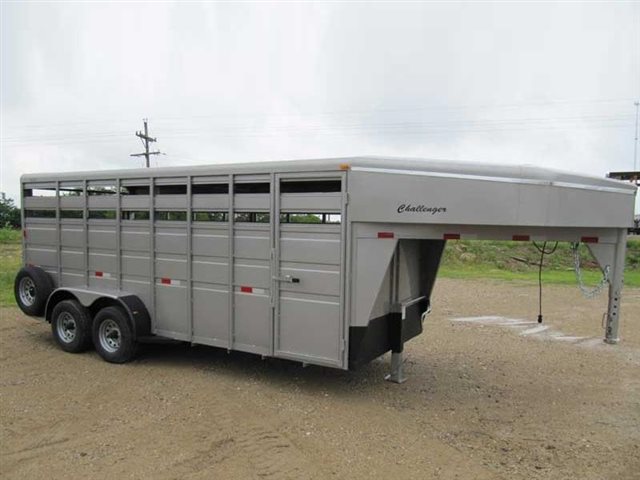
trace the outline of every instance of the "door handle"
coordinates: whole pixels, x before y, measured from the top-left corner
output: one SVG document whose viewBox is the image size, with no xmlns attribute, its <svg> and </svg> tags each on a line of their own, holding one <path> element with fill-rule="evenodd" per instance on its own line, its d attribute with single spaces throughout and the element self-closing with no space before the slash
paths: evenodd
<svg viewBox="0 0 640 480">
<path fill-rule="evenodd" d="M 283 275 L 285 276 L 277 277 L 273 277 L 273 279 L 281 282 L 294 283 L 300 283 L 300 278 L 294 277 L 291 275 Z"/>
</svg>

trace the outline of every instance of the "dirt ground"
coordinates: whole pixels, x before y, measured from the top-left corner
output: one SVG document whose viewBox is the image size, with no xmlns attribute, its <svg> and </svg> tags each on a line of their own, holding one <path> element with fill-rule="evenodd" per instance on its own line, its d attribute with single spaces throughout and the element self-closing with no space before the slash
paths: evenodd
<svg viewBox="0 0 640 480">
<path fill-rule="evenodd" d="M 606 295 L 585 301 L 575 287 L 547 286 L 544 295 L 546 331 L 539 333 L 535 326 L 477 320 L 455 321 L 458 317 L 492 316 L 536 320 L 537 287 L 515 283 L 439 280 L 424 334 L 406 345 L 408 381 L 400 386 L 382 381 L 390 360 L 387 355 L 358 372 L 344 372 L 242 354 L 180 344 L 144 346 L 135 362 L 120 366 L 105 363 L 93 352 L 77 355 L 63 353 L 53 344 L 48 325 L 22 315 L 17 309 L 2 309 L 0 323 L 0 474 L 3 478 L 264 479 L 382 478 L 389 479 L 640 479 L 640 289 L 626 289 L 623 301 L 622 343 L 614 347 L 592 340 L 601 337 Z"/>
</svg>

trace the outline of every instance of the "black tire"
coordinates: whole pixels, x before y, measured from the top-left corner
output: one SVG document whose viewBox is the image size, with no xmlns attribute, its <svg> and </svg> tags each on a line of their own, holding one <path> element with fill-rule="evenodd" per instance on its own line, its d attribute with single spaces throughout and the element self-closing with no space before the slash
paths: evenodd
<svg viewBox="0 0 640 480">
<path fill-rule="evenodd" d="M 95 317 L 93 322 L 92 335 L 94 346 L 99 355 L 106 361 L 112 363 L 125 363 L 131 360 L 135 356 L 137 349 L 137 343 L 127 314 L 122 308 L 115 306 L 110 306 L 100 310 Z"/>
<path fill-rule="evenodd" d="M 54 288 L 51 277 L 41 268 L 32 266 L 27 266 L 20 269 L 15 279 L 14 286 L 14 294 L 16 302 L 21 310 L 26 314 L 32 316 L 43 316 L 47 301 Z"/>
<path fill-rule="evenodd" d="M 86 351 L 91 345 L 91 316 L 89 311 L 78 302 L 74 300 L 65 300 L 58 303 L 54 308 L 51 315 L 51 326 L 53 336 L 56 342 L 64 351 L 72 353 L 78 353 Z"/>
</svg>

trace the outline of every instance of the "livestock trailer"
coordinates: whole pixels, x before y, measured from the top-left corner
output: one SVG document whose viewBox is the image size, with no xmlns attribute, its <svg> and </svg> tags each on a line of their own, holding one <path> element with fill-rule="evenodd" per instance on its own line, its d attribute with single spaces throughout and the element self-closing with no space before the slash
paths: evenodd
<svg viewBox="0 0 640 480">
<path fill-rule="evenodd" d="M 24 266 L 15 279 L 16 300 L 25 313 L 47 319 L 57 342 L 65 351 L 78 352 L 93 346 L 106 361 L 125 362 L 134 355 L 136 343 L 154 336 L 349 370 L 392 350 L 392 380 L 402 381 L 401 358 L 404 343 L 422 332 L 445 241 L 458 239 L 583 242 L 588 245 L 610 284 L 605 342 L 617 343 L 627 228 L 632 224 L 636 187 L 621 182 L 529 166 L 511 166 L 411 159 L 367 157 L 182 167 L 23 175 L 21 179 Z"/>
</svg>

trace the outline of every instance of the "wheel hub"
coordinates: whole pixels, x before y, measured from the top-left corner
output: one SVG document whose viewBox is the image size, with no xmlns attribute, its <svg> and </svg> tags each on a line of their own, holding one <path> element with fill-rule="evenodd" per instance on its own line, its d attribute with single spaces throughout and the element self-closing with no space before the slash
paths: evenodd
<svg viewBox="0 0 640 480">
<path fill-rule="evenodd" d="M 30 306 L 34 304 L 36 295 L 36 288 L 34 283 L 32 279 L 28 277 L 23 277 L 20 281 L 18 289 L 19 296 L 22 303 L 26 306 Z"/>
<path fill-rule="evenodd" d="M 61 340 L 67 343 L 71 343 L 75 339 L 77 330 L 77 326 L 76 321 L 72 314 L 68 312 L 62 312 L 57 319 L 57 333 Z"/>
<path fill-rule="evenodd" d="M 100 324 L 98 335 L 100 344 L 103 349 L 111 353 L 116 352 L 120 348 L 121 342 L 121 332 L 117 323 L 111 319 L 106 319 Z"/>
</svg>

